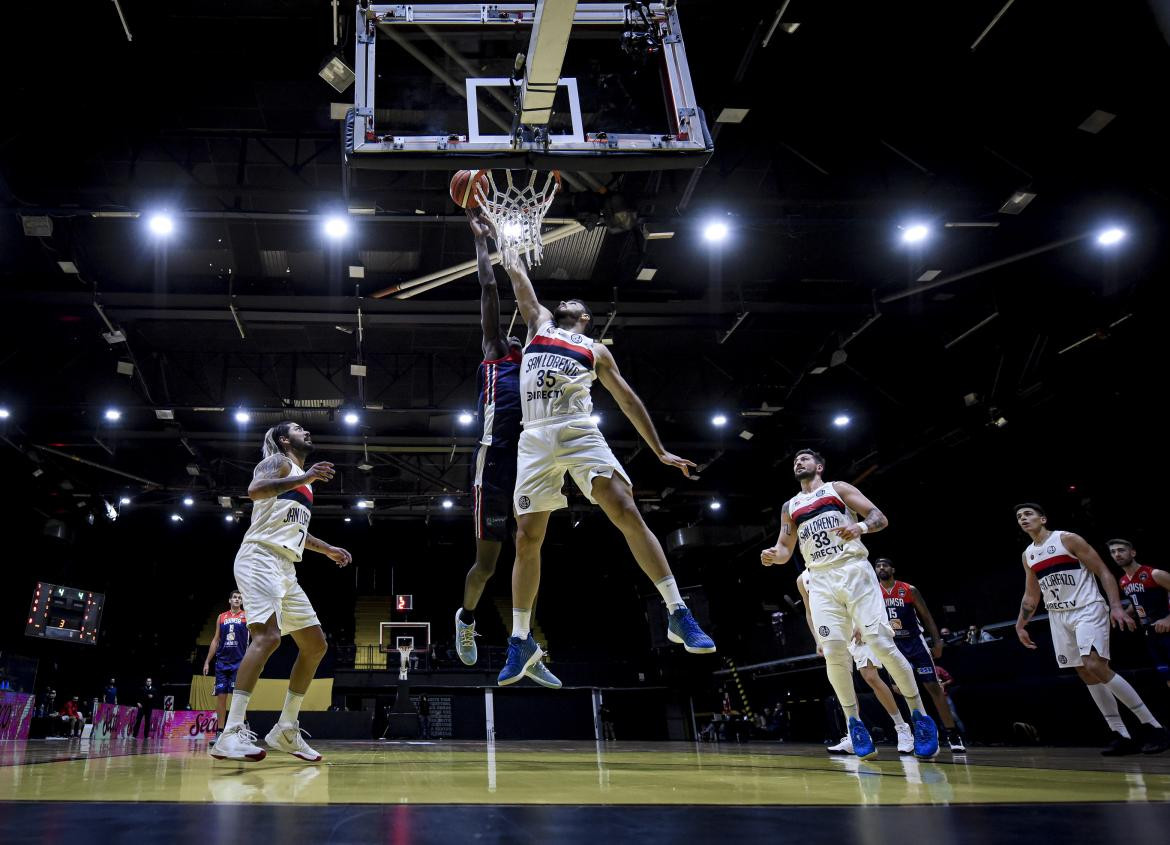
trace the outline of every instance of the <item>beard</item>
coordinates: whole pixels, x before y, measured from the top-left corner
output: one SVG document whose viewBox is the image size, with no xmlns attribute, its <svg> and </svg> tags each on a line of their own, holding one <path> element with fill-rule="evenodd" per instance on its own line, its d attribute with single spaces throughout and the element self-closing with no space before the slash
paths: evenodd
<svg viewBox="0 0 1170 845">
<path fill-rule="evenodd" d="M 794 470 L 794 476 L 797 481 L 801 481 L 810 479 L 816 476 L 816 470 Z"/>
</svg>

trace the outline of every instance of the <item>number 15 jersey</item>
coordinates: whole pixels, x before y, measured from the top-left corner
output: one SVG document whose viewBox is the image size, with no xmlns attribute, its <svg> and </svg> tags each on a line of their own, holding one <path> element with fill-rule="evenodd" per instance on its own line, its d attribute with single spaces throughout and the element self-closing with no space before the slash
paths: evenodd
<svg viewBox="0 0 1170 845">
<path fill-rule="evenodd" d="M 297 563 L 301 560 L 307 535 L 313 501 L 311 485 L 307 483 L 271 498 L 254 501 L 250 525 L 244 537 L 244 542 L 257 542 L 268 546 Z M 292 472 L 300 472 L 294 465 Z"/>
<path fill-rule="evenodd" d="M 859 539 L 845 541 L 834 533 L 837 528 L 856 522 L 856 516 L 846 505 L 836 490 L 833 482 L 827 482 L 812 492 L 797 494 L 787 505 L 789 514 L 796 526 L 796 531 L 801 553 L 808 569 L 828 568 L 851 559 L 865 560 L 869 552 Z"/>
</svg>

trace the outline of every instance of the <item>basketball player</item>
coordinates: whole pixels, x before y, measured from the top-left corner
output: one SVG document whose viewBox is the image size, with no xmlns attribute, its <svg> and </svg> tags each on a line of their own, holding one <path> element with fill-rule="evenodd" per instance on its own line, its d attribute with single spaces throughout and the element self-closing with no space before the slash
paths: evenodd
<svg viewBox="0 0 1170 845">
<path fill-rule="evenodd" d="M 1026 503 L 1015 506 L 1017 525 L 1033 540 L 1021 557 L 1027 580 L 1015 631 L 1024 647 L 1037 649 L 1025 627 L 1042 601 L 1047 609 L 1054 651 L 1059 667 L 1073 667 L 1086 686 L 1114 735 L 1113 742 L 1101 753 L 1110 757 L 1141 752 L 1155 754 L 1170 748 L 1170 738 L 1131 685 L 1109 667 L 1111 625 L 1135 630 L 1135 623 L 1122 609 L 1117 581 L 1093 548 L 1076 533 L 1049 530 L 1045 510 L 1036 503 Z M 1143 743 L 1132 739 L 1119 713 L 1117 701 L 1121 701 L 1142 723 Z M 1102 597 L 1094 575 L 1105 589 L 1108 605 Z"/>
<path fill-rule="evenodd" d="M 901 690 L 908 692 L 905 697 L 911 711 L 915 756 L 931 759 L 938 751 L 937 728 L 922 706 L 911 666 L 895 644 L 879 585 L 859 536 L 885 529 L 889 520 L 855 486 L 842 482 L 824 482 L 824 457 L 811 450 L 800 450 L 795 456 L 793 470 L 802 491 L 783 506 L 781 530 L 776 545 L 761 552 L 761 562 L 766 566 L 788 563 L 798 543 L 809 574 L 808 593 L 817 639 L 823 650 L 828 678 L 845 712 L 855 753 L 862 758 L 874 755 L 875 745 L 859 715 L 847 646 L 855 629 Z M 858 513 L 867 515 L 858 523 Z"/>
<path fill-rule="evenodd" d="M 248 611 L 250 641 L 237 672 L 235 688 L 224 730 L 208 753 L 217 759 L 258 761 L 267 755 L 256 743 L 257 735 L 244 727 L 244 720 L 252 691 L 265 664 L 286 633 L 293 637 L 299 652 L 291 673 L 282 713 L 264 740 L 270 748 L 285 751 L 306 762 L 319 762 L 323 757 L 306 743 L 299 727 L 299 713 L 304 697 L 327 647 L 325 636 L 306 594 L 297 582 L 295 567 L 306 548 L 329 557 L 341 568 L 353 560 L 347 550 L 327 544 L 307 533 L 313 499 L 312 483 L 330 481 L 335 473 L 332 463 L 319 462 L 304 470 L 305 460 L 313 447 L 310 433 L 294 422 L 285 421 L 267 430 L 262 449 L 263 459 L 257 466 L 247 493 L 254 503 L 250 524 L 234 562 L 234 575 Z"/>
<path fill-rule="evenodd" d="M 693 463 L 666 451 L 642 402 L 624 380 L 609 349 L 588 337 L 593 315 L 581 300 L 560 301 L 554 313 L 540 304 L 521 258 L 514 250 L 504 250 L 503 260 L 529 333 L 520 373 L 523 431 L 519 439 L 517 480 L 513 502 L 517 518 L 516 559 L 513 571 L 513 626 L 506 663 L 497 680 L 502 686 L 516 682 L 543 654 L 530 632 L 530 613 L 539 586 L 542 545 L 551 513 L 568 505 L 561 491 L 566 471 L 589 500 L 598 505 L 624 536 L 637 563 L 656 586 L 668 607 L 668 638 L 692 653 L 712 653 L 717 646 L 700 628 L 684 602 L 660 544 L 645 523 L 633 498 L 630 480 L 592 419 L 591 386 L 599 379 L 660 461 L 688 475 Z"/>
<path fill-rule="evenodd" d="M 217 721 L 216 726 L 216 739 L 223 732 L 227 710 L 227 700 L 234 690 L 236 673 L 244 655 L 248 640 L 247 623 L 242 602 L 242 594 L 235 589 L 229 596 L 229 610 L 218 616 L 214 634 L 203 669 L 203 674 L 208 675 L 211 661 L 215 660 L 215 688 Z"/>
<path fill-rule="evenodd" d="M 913 732 L 902 716 L 893 693 L 880 675 L 881 664 L 860 638 L 858 631 L 847 645 L 854 662 L 855 668 L 870 688 L 895 725 L 898 753 L 909 754 L 914 752 Z M 806 622 L 815 642 L 818 640 L 813 622 L 808 591 L 808 571 L 804 570 L 797 579 L 796 584 L 804 605 Z M 850 737 L 847 733 L 838 744 L 826 748 L 830 754 L 854 754 L 854 748 Z M 818 643 L 816 652 L 823 657 L 823 647 Z"/>
<path fill-rule="evenodd" d="M 481 292 L 480 303 L 483 360 L 477 374 L 478 416 L 482 428 L 473 459 L 473 507 L 476 541 L 476 561 L 466 575 L 462 605 L 455 618 L 457 655 L 466 666 L 476 665 L 477 656 L 474 610 L 488 581 L 493 575 L 503 542 L 512 532 L 512 501 L 517 469 L 517 449 L 521 431 L 520 369 L 523 346 L 517 338 L 506 336 L 500 325 L 500 307 L 496 279 L 487 238 L 492 233 L 490 225 L 476 208 L 467 211 L 475 243 Z M 526 671 L 530 678 L 547 688 L 561 688 L 561 681 L 538 660 Z"/>
<path fill-rule="evenodd" d="M 918 589 L 913 585 L 895 580 L 895 569 L 890 558 L 878 558 L 874 564 L 897 647 L 910 663 L 919 683 L 931 697 L 947 732 L 949 748 L 954 753 L 966 752 L 965 744 L 952 715 L 944 691 L 939 683 L 933 658 L 941 657 L 943 646 L 941 634 Z M 934 648 L 928 647 L 923 634 L 923 625 L 931 639 Z"/>
<path fill-rule="evenodd" d="M 1120 581 L 1121 590 L 1129 597 L 1140 627 L 1144 634 L 1148 651 L 1160 676 L 1170 685 L 1170 573 L 1139 564 L 1136 557 L 1136 550 L 1130 541 L 1123 539 L 1109 540 L 1108 546 L 1112 559 L 1123 569 L 1124 574 Z"/>
</svg>

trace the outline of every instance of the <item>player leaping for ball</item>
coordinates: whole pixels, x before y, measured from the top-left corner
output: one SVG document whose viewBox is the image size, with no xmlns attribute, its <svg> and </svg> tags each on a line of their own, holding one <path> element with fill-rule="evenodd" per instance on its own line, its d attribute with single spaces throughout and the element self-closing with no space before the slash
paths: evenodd
<svg viewBox="0 0 1170 845">
<path fill-rule="evenodd" d="M 561 300 L 554 313 L 540 304 L 523 262 L 515 250 L 504 250 L 503 263 L 513 285 L 520 311 L 528 327 L 528 344 L 524 351 L 520 379 L 523 431 L 520 436 L 514 503 L 517 520 L 516 559 L 513 571 L 513 626 L 506 663 L 498 678 L 501 685 L 515 683 L 543 653 L 530 632 L 530 612 L 540 582 L 540 552 L 551 512 L 568 506 L 561 489 L 567 471 L 590 502 L 598 504 L 624 536 L 635 559 L 663 597 L 669 611 L 668 638 L 694 653 L 713 653 L 717 646 L 700 628 L 684 602 L 660 544 L 643 519 L 634 500 L 630 480 L 592 419 L 591 386 L 599 379 L 660 461 L 687 474 L 695 464 L 666 451 L 641 400 L 624 380 L 609 349 L 589 339 L 593 315 L 580 299 Z"/>
</svg>

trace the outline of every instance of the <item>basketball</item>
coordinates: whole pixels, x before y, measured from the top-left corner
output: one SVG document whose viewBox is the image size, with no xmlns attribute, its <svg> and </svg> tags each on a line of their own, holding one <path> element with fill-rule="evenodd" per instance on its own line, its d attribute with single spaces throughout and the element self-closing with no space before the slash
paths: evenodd
<svg viewBox="0 0 1170 845">
<path fill-rule="evenodd" d="M 461 170 L 455 173 L 450 184 L 450 194 L 453 201 L 462 208 L 475 208 L 480 204 L 475 189 L 476 184 L 480 185 L 485 195 L 489 188 L 489 182 L 485 171 Z"/>
</svg>

